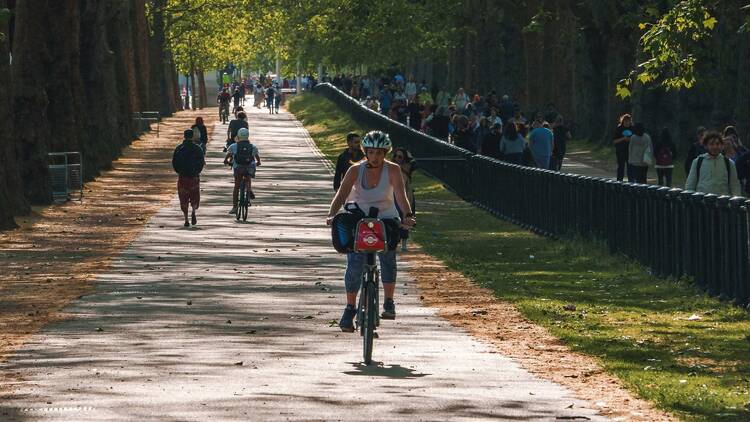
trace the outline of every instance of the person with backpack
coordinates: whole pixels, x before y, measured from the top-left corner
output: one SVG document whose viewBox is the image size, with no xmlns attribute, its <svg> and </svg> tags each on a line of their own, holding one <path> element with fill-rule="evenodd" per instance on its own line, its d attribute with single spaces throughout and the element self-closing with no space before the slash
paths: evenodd
<svg viewBox="0 0 750 422">
<path fill-rule="evenodd" d="M 281 89 L 278 84 L 274 84 L 274 102 L 275 114 L 279 114 L 280 105 L 281 105 L 283 98 L 283 94 Z"/>
<path fill-rule="evenodd" d="M 659 185 L 670 187 L 672 186 L 672 175 L 674 168 L 674 161 L 677 155 L 677 150 L 668 128 L 664 127 L 661 131 L 659 137 L 654 145 L 655 166 Z"/>
<path fill-rule="evenodd" d="M 524 152 L 526 146 L 524 137 L 518 132 L 516 124 L 509 123 L 504 126 L 503 133 L 500 143 L 500 154 L 503 160 L 512 164 L 522 165 Z"/>
<path fill-rule="evenodd" d="M 561 114 L 557 114 L 556 118 L 552 127 L 554 142 L 554 148 L 552 154 L 550 169 L 556 171 L 560 171 L 566 152 L 567 143 L 573 138 L 569 128 L 564 123 L 564 119 Z"/>
<path fill-rule="evenodd" d="M 252 178 L 255 178 L 256 168 L 261 165 L 261 161 L 258 148 L 249 141 L 249 132 L 247 128 L 241 128 L 237 133 L 238 141 L 228 147 L 227 154 L 224 160 L 225 165 L 232 164 L 233 170 L 235 183 L 234 183 L 232 208 L 229 214 L 235 214 L 237 210 L 236 206 L 241 183 L 244 178 L 247 188 L 248 195 L 250 199 L 255 199 L 255 195 L 252 189 Z"/>
<path fill-rule="evenodd" d="M 194 131 L 194 139 L 197 137 L 199 141 L 198 142 L 203 150 L 205 155 L 208 140 L 207 127 L 205 126 L 203 118 L 199 116 L 200 117 L 196 117 L 194 125 L 190 129 Z"/>
<path fill-rule="evenodd" d="M 637 123 L 633 126 L 631 138 L 627 143 L 628 147 L 628 182 L 635 183 L 646 184 L 649 165 L 653 165 L 653 146 L 649 134 L 645 132 L 643 123 Z"/>
<path fill-rule="evenodd" d="M 700 192 L 721 195 L 741 195 L 742 193 L 735 164 L 729 159 L 722 154 L 723 148 L 723 140 L 722 136 L 719 132 L 711 131 L 704 134 L 703 139 L 703 144 L 707 151 L 707 153 L 700 155 L 692 162 L 689 174 L 685 184 L 685 189 Z"/>
<path fill-rule="evenodd" d="M 241 128 L 250 129 L 247 121 L 247 117 L 245 112 L 240 112 L 237 114 L 237 118 L 230 121 L 227 131 L 227 137 L 226 146 L 225 150 L 233 143 L 235 142 L 238 132 Z"/>
<path fill-rule="evenodd" d="M 269 110 L 269 114 L 273 114 L 274 110 L 274 104 L 275 90 L 273 86 L 269 85 L 265 92 L 266 96 L 266 104 Z"/>
<path fill-rule="evenodd" d="M 196 210 L 199 208 L 200 200 L 200 174 L 205 164 L 203 149 L 193 141 L 194 134 L 192 130 L 184 130 L 184 138 L 181 144 L 177 146 L 173 154 L 172 163 L 173 168 L 178 175 L 177 190 L 181 209 L 184 215 L 184 226 L 189 228 L 188 214 L 189 206 L 192 206 L 191 222 L 193 226 L 197 224 Z"/>
</svg>

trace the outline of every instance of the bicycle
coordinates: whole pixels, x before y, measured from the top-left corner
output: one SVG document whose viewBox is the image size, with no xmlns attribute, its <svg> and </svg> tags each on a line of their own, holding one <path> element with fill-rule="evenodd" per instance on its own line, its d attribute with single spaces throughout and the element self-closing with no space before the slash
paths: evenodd
<svg viewBox="0 0 750 422">
<path fill-rule="evenodd" d="M 380 322 L 380 317 L 378 313 L 379 305 L 379 295 L 380 273 L 375 260 L 376 253 L 387 251 L 386 231 L 385 222 L 375 217 L 378 209 L 371 209 L 369 218 L 364 218 L 357 223 L 354 252 L 359 253 L 366 253 L 366 262 L 359 295 L 356 322 L 363 340 L 363 359 L 365 364 L 369 365 L 372 360 L 372 353 L 374 345 L 374 339 L 379 337 L 375 331 Z"/>
<path fill-rule="evenodd" d="M 237 202 L 236 204 L 236 221 L 240 221 L 241 218 L 243 222 L 247 222 L 248 210 L 250 206 L 250 200 L 247 191 L 246 182 L 246 178 L 251 176 L 243 176 L 239 189 Z"/>
</svg>

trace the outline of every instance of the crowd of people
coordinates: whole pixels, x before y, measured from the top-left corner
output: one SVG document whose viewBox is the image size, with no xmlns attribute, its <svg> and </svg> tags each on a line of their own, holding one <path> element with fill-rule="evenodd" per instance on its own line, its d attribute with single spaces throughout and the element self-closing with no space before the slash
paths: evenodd
<svg viewBox="0 0 750 422">
<path fill-rule="evenodd" d="M 750 194 L 750 149 L 744 146 L 735 127 L 729 125 L 721 132 L 708 130 L 702 126 L 697 128 L 695 141 L 690 146 L 684 162 L 684 169 L 686 177 L 685 189 L 713 194 L 741 196 Z M 647 184 L 648 171 L 650 167 L 654 167 L 659 185 L 671 187 L 678 149 L 668 128 L 662 128 L 654 141 L 641 122 L 633 122 L 632 115 L 624 114 L 619 119 L 613 139 L 617 161 L 617 180 L 623 181 L 626 175 L 629 182 Z"/>
<path fill-rule="evenodd" d="M 545 110 L 523 113 L 519 104 L 508 95 L 498 96 L 496 92 L 470 95 L 462 87 L 451 93 L 434 84 L 430 86 L 423 79 L 420 83 L 397 72 L 393 77 L 354 76 L 342 74 L 325 79 L 369 108 L 424 133 L 454 144 L 469 151 L 511 163 L 560 171 L 572 133 L 561 114 L 556 111 L 554 104 L 548 104 Z M 685 161 L 686 189 L 738 195 L 750 193 L 750 153 L 742 143 L 735 126 L 727 126 L 721 133 L 699 128 L 697 138 L 688 151 Z M 662 128 L 653 140 L 642 123 L 634 122 L 629 113 L 620 117 L 613 139 L 617 164 L 616 179 L 647 184 L 649 168 L 655 168 L 657 184 L 671 187 L 673 183 L 673 171 L 679 150 L 668 128 Z M 726 171 L 720 184 L 724 189 L 711 189 L 706 186 L 713 185 L 699 180 L 714 177 L 711 171 L 702 171 L 704 160 L 712 165 L 718 156 L 712 155 L 706 140 L 721 140 L 720 156 L 727 159 Z M 735 178 L 740 187 L 733 188 Z"/>
<path fill-rule="evenodd" d="M 507 95 L 499 96 L 494 90 L 484 95 L 476 94 L 471 96 L 461 87 L 453 94 L 435 85 L 429 87 L 424 80 L 418 83 L 412 78 L 405 78 L 399 73 L 392 78 L 372 79 L 368 76 L 357 77 L 338 75 L 331 79 L 331 83 L 346 93 L 360 100 L 364 105 L 412 128 L 456 145 L 469 151 L 516 164 L 527 165 L 560 171 L 566 151 L 566 146 L 572 135 L 563 118 L 555 109 L 554 104 L 549 104 L 544 112 L 538 110 L 529 114 L 534 118 L 528 121 L 518 104 Z"/>
</svg>

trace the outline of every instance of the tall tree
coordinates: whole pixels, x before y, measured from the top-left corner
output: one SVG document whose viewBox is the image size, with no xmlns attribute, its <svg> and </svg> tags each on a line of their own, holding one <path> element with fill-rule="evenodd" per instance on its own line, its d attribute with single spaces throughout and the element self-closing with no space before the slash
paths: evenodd
<svg viewBox="0 0 750 422">
<path fill-rule="evenodd" d="M 6 8 L 7 4 L 6 0 L 0 0 L 0 125 L 3 129 L 0 133 L 0 229 L 3 229 L 16 226 L 12 215 L 28 212 L 28 206 L 22 193 L 16 149 L 15 137 L 13 135 L 13 122 L 11 105 L 12 93 L 11 89 L 9 44 L 10 40 L 9 27 L 10 11 Z"/>
</svg>

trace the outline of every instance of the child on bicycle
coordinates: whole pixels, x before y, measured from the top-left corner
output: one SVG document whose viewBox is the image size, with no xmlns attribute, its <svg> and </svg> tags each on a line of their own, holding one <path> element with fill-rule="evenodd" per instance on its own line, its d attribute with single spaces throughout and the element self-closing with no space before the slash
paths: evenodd
<svg viewBox="0 0 750 422">
<path fill-rule="evenodd" d="M 326 224 L 330 225 L 334 217 L 346 202 L 355 202 L 366 214 L 371 207 L 379 208 L 379 219 L 399 219 L 396 203 L 401 210 L 411 210 L 400 167 L 396 164 L 385 159 L 392 146 L 389 136 L 385 132 L 373 131 L 366 134 L 360 143 L 366 158 L 348 169 L 331 204 Z M 353 320 L 357 313 L 356 306 L 357 294 L 359 290 L 366 261 L 365 254 L 349 253 L 347 257 L 347 266 L 345 276 L 346 300 L 347 304 L 339 324 L 340 329 L 345 332 L 354 332 Z M 396 314 L 394 299 L 395 283 L 397 271 L 396 250 L 379 253 L 380 266 L 385 299 L 383 305 L 382 319 L 395 319 Z M 413 214 L 409 211 L 400 222 L 404 228 L 411 228 L 416 222 Z"/>
<path fill-rule="evenodd" d="M 255 196 L 252 190 L 251 179 L 255 177 L 256 171 L 256 167 L 261 165 L 261 161 L 258 148 L 249 141 L 249 132 L 247 128 L 240 128 L 237 134 L 238 141 L 232 144 L 228 147 L 227 154 L 224 161 L 224 165 L 232 164 L 234 176 L 233 203 L 232 209 L 228 214 L 235 214 L 237 210 L 237 202 L 241 183 L 244 180 L 246 184 L 249 198 L 255 200 Z"/>
</svg>

